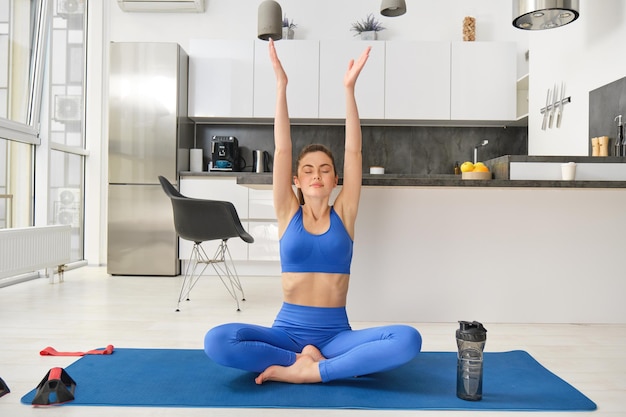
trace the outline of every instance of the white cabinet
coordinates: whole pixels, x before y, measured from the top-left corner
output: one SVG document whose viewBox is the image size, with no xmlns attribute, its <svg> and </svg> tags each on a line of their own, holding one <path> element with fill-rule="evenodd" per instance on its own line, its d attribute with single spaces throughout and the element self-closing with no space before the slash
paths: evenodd
<svg viewBox="0 0 626 417">
<path fill-rule="evenodd" d="M 189 177 L 181 179 L 180 189 L 181 193 L 188 197 L 228 201 L 234 204 L 240 219 L 248 219 L 248 189 L 237 184 L 236 176 L 219 176 L 217 175 L 209 179 L 204 177 Z"/>
<path fill-rule="evenodd" d="M 189 50 L 189 78 L 188 111 L 189 117 L 253 117 L 253 76 L 254 40 L 191 40 Z"/>
<path fill-rule="evenodd" d="M 289 40 L 274 43 L 279 57 L 288 77 L 287 98 L 290 118 L 318 118 L 319 76 L 319 41 L 300 41 Z M 254 73 L 254 117 L 274 117 L 276 104 L 276 80 L 268 51 L 268 42 L 257 40 L 255 44 Z"/>
<path fill-rule="evenodd" d="M 385 79 L 385 42 L 379 41 L 366 42 L 362 41 L 320 41 L 319 118 L 340 119 L 345 118 L 345 92 L 343 81 L 350 59 L 357 59 L 369 44 L 372 48 L 368 61 L 357 81 L 355 92 L 359 113 L 361 119 L 384 119 Z"/>
<path fill-rule="evenodd" d="M 273 201 L 273 190 L 263 190 L 249 189 L 249 233 L 254 237 L 255 241 L 249 248 L 249 261 L 279 261 L 279 249 L 278 228 Z"/>
<path fill-rule="evenodd" d="M 263 219 L 276 220 L 276 217 L 273 199 L 273 192 L 271 189 L 263 190 L 250 188 L 248 192 L 249 218 L 258 220 Z"/>
<path fill-rule="evenodd" d="M 211 179 L 201 178 L 185 178 L 180 180 L 180 190 L 182 194 L 189 197 L 207 199 L 230 201 L 235 207 L 243 225 L 244 229 L 248 230 L 249 226 L 247 221 L 248 215 L 248 189 L 236 184 L 236 177 L 216 177 Z M 248 260 L 248 244 L 240 239 L 229 239 L 228 246 L 233 260 Z M 188 259 L 194 243 L 180 238 L 179 243 L 179 255 L 180 259 Z M 215 241 L 205 242 L 202 245 L 209 256 L 212 256 L 218 246 L 219 242 Z"/>
<path fill-rule="evenodd" d="M 255 238 L 254 243 L 249 244 L 238 238 L 230 239 L 228 245 L 234 261 L 279 261 L 279 253 L 278 228 L 273 202 L 272 190 L 259 190 L 245 187 L 237 184 L 236 177 L 221 176 L 208 177 L 186 177 L 181 179 L 181 193 L 189 197 L 229 201 L 233 203 L 236 209 L 245 230 Z M 180 259 L 188 259 L 192 249 L 193 243 L 180 238 L 179 255 Z M 218 242 L 206 242 L 201 245 L 211 257 L 217 248 Z"/>
<path fill-rule="evenodd" d="M 394 41 L 386 43 L 385 78 L 385 119 L 426 120 L 450 120 L 450 42 L 428 42 Z"/>
<path fill-rule="evenodd" d="M 516 51 L 515 44 L 511 42 L 453 42 L 452 46 L 451 61 L 451 120 L 516 120 Z"/>
</svg>

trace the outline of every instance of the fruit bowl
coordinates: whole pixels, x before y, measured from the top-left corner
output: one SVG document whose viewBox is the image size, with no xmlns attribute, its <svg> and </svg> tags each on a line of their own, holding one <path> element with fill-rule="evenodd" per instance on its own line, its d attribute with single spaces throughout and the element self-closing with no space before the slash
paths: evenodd
<svg viewBox="0 0 626 417">
<path fill-rule="evenodd" d="M 490 172 L 473 172 L 469 171 L 471 172 L 462 172 L 462 179 L 465 180 L 491 180 L 492 178 L 492 173 Z"/>
</svg>

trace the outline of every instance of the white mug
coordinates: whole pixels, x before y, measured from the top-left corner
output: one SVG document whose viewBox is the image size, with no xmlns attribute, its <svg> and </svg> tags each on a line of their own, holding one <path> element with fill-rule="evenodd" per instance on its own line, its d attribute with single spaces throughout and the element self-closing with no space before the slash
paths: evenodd
<svg viewBox="0 0 626 417">
<path fill-rule="evenodd" d="M 576 171 L 576 163 L 572 162 L 568 162 L 570 163 L 565 163 L 561 165 L 562 171 L 562 180 L 566 181 L 570 181 L 575 179 Z"/>
</svg>

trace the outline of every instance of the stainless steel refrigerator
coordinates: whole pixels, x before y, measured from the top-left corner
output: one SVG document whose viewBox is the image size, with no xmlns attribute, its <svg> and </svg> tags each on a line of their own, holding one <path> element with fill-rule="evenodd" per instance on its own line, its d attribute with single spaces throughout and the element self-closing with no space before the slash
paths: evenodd
<svg viewBox="0 0 626 417">
<path fill-rule="evenodd" d="M 171 203 L 161 188 L 157 177 L 161 174 L 177 185 L 180 171 L 189 170 L 189 150 L 193 143 L 193 124 L 187 117 L 187 98 L 188 56 L 180 46 L 174 43 L 111 43 L 109 81 L 108 234 L 107 273 L 114 275 L 147 275 L 172 276 L 180 274 L 180 262 L 178 256 L 178 240 L 174 227 Z"/>
</svg>

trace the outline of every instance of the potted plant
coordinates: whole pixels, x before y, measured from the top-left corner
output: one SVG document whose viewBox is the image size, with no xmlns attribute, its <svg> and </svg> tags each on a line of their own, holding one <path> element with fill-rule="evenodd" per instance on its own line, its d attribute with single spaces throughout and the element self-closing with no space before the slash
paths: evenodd
<svg viewBox="0 0 626 417">
<path fill-rule="evenodd" d="M 360 35 L 363 40 L 377 40 L 377 32 L 385 29 L 379 21 L 375 18 L 373 14 L 368 14 L 366 18 L 353 23 L 350 30 L 356 32 L 355 36 Z"/>
<path fill-rule="evenodd" d="M 293 20 L 289 21 L 289 20 L 286 15 L 285 15 L 282 21 L 282 33 L 283 31 L 282 39 L 294 39 L 294 34 L 295 34 L 294 30 L 297 26 L 297 24 L 293 23 Z"/>
</svg>

